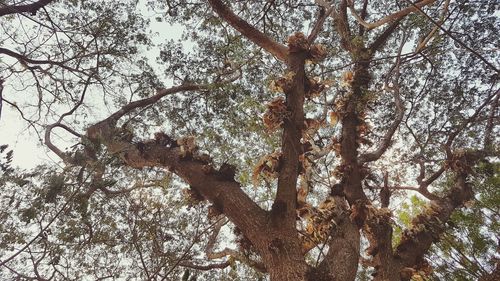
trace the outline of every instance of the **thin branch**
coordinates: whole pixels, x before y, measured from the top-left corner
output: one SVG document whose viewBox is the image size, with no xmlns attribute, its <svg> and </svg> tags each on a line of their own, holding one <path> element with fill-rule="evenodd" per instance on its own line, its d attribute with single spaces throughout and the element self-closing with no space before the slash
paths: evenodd
<svg viewBox="0 0 500 281">
<path fill-rule="evenodd" d="M 147 106 L 153 104 L 157 102 L 165 96 L 187 91 L 193 91 L 205 89 L 209 89 L 218 85 L 202 84 L 202 85 L 187 83 L 182 85 L 169 88 L 158 89 L 156 94 L 148 98 L 146 98 L 132 102 L 122 107 L 122 108 L 111 115 L 106 119 L 109 122 L 116 122 L 122 117 L 130 112 L 135 109 Z"/>
<path fill-rule="evenodd" d="M 352 1 L 348 6 L 350 11 L 354 18 L 363 26 L 368 30 L 370 30 L 388 23 L 391 22 L 402 19 L 402 18 L 411 13 L 424 6 L 429 5 L 435 2 L 437 0 L 425 0 L 412 5 L 414 7 L 408 7 L 387 16 L 375 22 L 371 23 L 367 23 L 362 17 L 358 15 L 354 8 Z"/>
<path fill-rule="evenodd" d="M 35 236 L 29 241 L 21 248 L 13 254 L 7 258 L 3 260 L 0 261 L 0 267 L 4 266 L 20 254 L 36 241 L 36 240 L 40 238 L 55 221 L 59 216 L 61 214 L 65 211 L 68 206 L 70 202 L 72 202 L 75 197 L 79 192 L 81 187 L 83 187 L 81 183 L 75 190 L 68 198 L 64 204 L 48 222 L 44 227 L 41 227 L 41 229 L 36 236 Z"/>
<path fill-rule="evenodd" d="M 85 96 L 87 90 L 91 80 L 92 76 L 88 76 L 88 77 L 81 95 L 81 97 L 77 104 L 73 108 L 67 112 L 61 115 L 57 122 L 47 126 L 45 130 L 45 134 L 44 141 L 46 146 L 64 161 L 71 164 L 72 159 L 68 155 L 62 151 L 55 145 L 51 142 L 51 136 L 52 130 L 56 127 L 60 127 L 77 136 L 81 136 L 80 134 L 66 126 L 61 123 L 64 117 L 68 116 L 74 113 L 83 103 Z"/>
<path fill-rule="evenodd" d="M 27 63 L 38 65 L 46 64 L 51 65 L 55 65 L 70 71 L 80 73 L 87 74 L 82 71 L 68 66 L 66 65 L 66 61 L 62 61 L 42 60 L 38 60 L 32 59 L 24 55 L 15 52 L 5 48 L 0 47 L 0 54 L 4 54 L 13 58 L 17 59 L 21 64 L 26 65 L 27 65 Z M 42 72 L 46 71 L 44 70 L 40 68 Z"/>
<path fill-rule="evenodd" d="M 415 50 L 416 53 L 421 51 L 427 44 L 432 38 L 437 31 L 439 29 L 437 25 L 429 32 L 429 33 L 417 46 Z M 443 24 L 446 18 L 446 14 L 448 11 L 450 0 L 446 0 L 444 4 L 442 13 L 438 23 L 440 27 Z"/>
<path fill-rule="evenodd" d="M 32 14 L 32 15 L 36 14 L 37 11 L 50 3 L 54 1 L 55 0 L 40 0 L 38 1 L 30 4 L 22 5 L 7 5 L 3 3 L 0 5 L 4 5 L 0 9 L 0 17 L 6 15 L 20 13 L 24 13 L 28 12 Z"/>
<path fill-rule="evenodd" d="M 401 55 L 403 47 L 406 41 L 405 36 L 403 36 L 403 39 L 399 47 L 397 60 L 395 64 L 390 72 L 395 71 L 395 78 L 394 76 L 393 86 L 389 88 L 393 91 L 396 108 L 396 113 L 395 119 L 384 136 L 378 147 L 375 151 L 361 155 L 359 162 L 364 163 L 376 160 L 380 158 L 390 145 L 394 134 L 398 128 L 404 116 L 405 109 L 399 92 L 400 88 L 399 83 L 400 73 Z M 389 79 L 391 72 L 386 79 L 385 84 L 388 85 L 389 83 L 388 79 Z"/>
<path fill-rule="evenodd" d="M 482 61 L 489 67 L 495 71 L 495 72 L 500 73 L 500 70 L 493 65 L 493 64 L 488 61 L 481 55 L 477 52 L 471 48 L 469 47 L 464 43 L 453 35 L 452 36 L 451 32 L 442 27 L 442 26 L 426 13 L 418 6 L 408 0 L 404 0 L 409 3 L 420 12 L 430 21 L 441 30 L 454 41 L 458 43 L 461 46 L 473 54 Z"/>
<path fill-rule="evenodd" d="M 219 263 L 215 263 L 204 265 L 195 264 L 190 262 L 184 261 L 183 261 L 178 265 L 180 266 L 194 269 L 199 270 L 205 271 L 215 269 L 223 269 L 231 265 L 231 261 L 227 261 Z"/>
<path fill-rule="evenodd" d="M 491 137 L 493 129 L 495 125 L 494 119 L 496 118 L 496 113 L 498 109 L 500 94 L 497 94 L 491 105 L 490 113 L 488 117 L 485 131 L 484 142 L 484 147 L 487 151 L 488 150 L 492 149 L 492 139 Z"/>
<path fill-rule="evenodd" d="M 481 112 L 483 108 L 487 106 L 491 101 L 494 97 L 500 95 L 500 89 L 493 94 L 486 98 L 484 102 L 480 105 L 470 117 L 463 121 L 461 125 L 453 132 L 449 135 L 447 140 L 444 146 L 448 158 L 451 159 L 452 155 L 451 151 L 452 147 L 452 145 L 455 139 L 472 121 L 474 121 Z"/>
</svg>

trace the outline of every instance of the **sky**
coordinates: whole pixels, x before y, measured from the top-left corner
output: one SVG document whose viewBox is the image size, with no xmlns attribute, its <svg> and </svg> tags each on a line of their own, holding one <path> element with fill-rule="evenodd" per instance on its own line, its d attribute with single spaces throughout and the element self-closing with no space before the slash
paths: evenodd
<svg viewBox="0 0 500 281">
<path fill-rule="evenodd" d="M 14 151 L 13 156 L 13 165 L 26 169 L 30 169 L 42 163 L 53 163 L 60 162 L 60 159 L 46 147 L 44 145 L 42 140 L 44 132 L 40 131 L 40 138 L 32 128 L 29 128 L 27 122 L 23 121 L 18 111 L 14 108 L 4 102 L 1 110 L 0 123 L 0 145 L 6 144 Z M 183 27 L 179 25 L 170 25 L 165 22 L 159 22 L 154 19 L 158 16 L 157 12 L 148 11 L 144 1 L 140 1 L 137 8 L 144 16 L 151 19 L 150 28 L 154 35 L 153 41 L 158 44 L 166 40 L 176 40 L 180 39 L 183 31 Z M 20 94 L 11 90 L 17 86 L 5 81 L 4 86 L 3 97 L 10 100 L 13 94 Z M 159 53 L 159 49 L 153 48 L 145 53 L 152 64 L 156 64 L 156 58 Z M 0 63 L 10 62 L 12 59 L 4 55 L 0 55 Z M 188 42 L 184 46 L 191 49 L 194 46 Z M 1 46 L 15 50 L 15 46 Z M 23 18 L 23 24 L 27 24 L 28 18 Z M 26 98 L 35 93 L 26 92 Z M 3 73 L 0 73 L 1 78 Z"/>
</svg>

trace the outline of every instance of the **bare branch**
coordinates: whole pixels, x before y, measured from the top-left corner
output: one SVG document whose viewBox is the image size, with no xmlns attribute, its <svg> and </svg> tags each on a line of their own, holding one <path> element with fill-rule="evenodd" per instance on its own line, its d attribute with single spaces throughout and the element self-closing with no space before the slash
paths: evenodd
<svg viewBox="0 0 500 281">
<path fill-rule="evenodd" d="M 47 126 L 45 129 L 45 135 L 44 139 L 45 145 L 65 162 L 70 163 L 74 161 L 69 156 L 69 155 L 63 152 L 56 146 L 52 143 L 51 139 L 51 135 L 53 128 L 60 127 L 65 129 L 69 132 L 76 136 L 81 136 L 80 134 L 61 123 L 63 121 L 64 117 L 68 116 L 72 114 L 82 105 L 85 98 L 85 95 L 91 80 L 92 76 L 89 76 L 86 81 L 82 92 L 81 97 L 77 104 L 69 111 L 61 115 L 57 122 Z"/>
<path fill-rule="evenodd" d="M 208 1 L 217 14 L 225 21 L 241 33 L 247 38 L 273 55 L 282 61 L 287 61 L 288 53 L 288 48 L 281 44 L 275 41 L 265 34 L 258 30 L 247 22 L 238 16 L 227 6 L 219 0 L 208 0 Z"/>
<path fill-rule="evenodd" d="M 418 2 L 412 7 L 405 8 L 399 11 L 389 15 L 381 19 L 376 21 L 377 22 L 369 23 L 365 22 L 363 18 L 357 14 L 352 3 L 348 6 L 351 13 L 358 22 L 368 30 L 370 30 L 388 23 L 396 21 L 401 19 L 412 12 L 417 11 L 417 7 L 420 8 L 432 4 L 437 0 L 424 0 L 419 2 Z"/>
<path fill-rule="evenodd" d="M 405 109 L 399 93 L 400 88 L 399 83 L 400 70 L 401 58 L 401 53 L 406 40 L 407 39 L 403 38 L 398 51 L 398 56 L 396 62 L 391 71 L 395 71 L 395 77 L 393 81 L 393 86 L 391 87 L 388 86 L 388 80 L 390 75 L 387 76 L 386 81 L 386 86 L 393 91 L 396 109 L 395 119 L 384 136 L 378 147 L 375 151 L 361 155 L 359 162 L 364 163 L 372 161 L 379 159 L 388 148 L 390 146 L 392 138 L 394 134 L 398 128 L 404 116 Z"/>
<path fill-rule="evenodd" d="M 308 38 L 308 44 L 312 44 L 318 35 L 322 28 L 326 19 L 327 18 L 331 15 L 334 10 L 334 5 L 330 5 L 326 10 L 322 10 L 319 15 L 318 19 L 317 19 L 313 29 L 309 35 Z"/>
<path fill-rule="evenodd" d="M 432 38 L 439 28 L 438 29 L 438 25 L 436 25 L 427 35 L 417 46 L 415 50 L 416 53 L 421 51 L 427 44 Z M 446 18 L 446 14 L 448 11 L 450 0 L 446 0 L 444 4 L 442 14 L 441 12 L 441 17 L 437 23 L 441 26 L 444 22 Z"/>
<path fill-rule="evenodd" d="M 32 15 L 36 14 L 37 11 L 50 3 L 54 1 L 55 0 L 39 0 L 39 1 L 31 3 L 32 4 L 18 5 L 7 5 L 2 3 L 2 7 L 0 7 L 0 17 L 3 16 L 11 14 L 22 13 L 28 12 L 32 14 Z"/>
<path fill-rule="evenodd" d="M 433 19 L 426 13 L 417 5 L 408 0 L 404 0 L 410 4 L 421 13 L 430 21 L 437 27 L 441 30 L 454 41 L 458 43 L 461 46 L 473 54 L 482 61 L 489 67 L 493 70 L 498 73 L 500 73 L 500 70 L 495 66 L 484 58 L 484 57 L 457 38 L 447 30 L 440 24 Z"/>
<path fill-rule="evenodd" d="M 222 269 L 227 267 L 231 265 L 231 261 L 227 261 L 219 263 L 215 263 L 204 265 L 195 264 L 190 262 L 184 261 L 183 261 L 179 263 L 179 266 L 190 268 L 198 270 L 201 270 L 205 271 L 213 269 Z"/>
<path fill-rule="evenodd" d="M 55 65 L 70 71 L 80 73 L 87 74 L 82 71 L 68 66 L 66 65 L 66 61 L 62 61 L 42 60 L 35 60 L 28 57 L 5 48 L 0 47 L 0 54 L 4 54 L 14 58 L 21 62 L 21 64 L 26 65 L 29 63 L 32 64 L 39 65 L 46 64 L 51 65 Z M 42 72 L 46 71 L 38 67 Z"/>
</svg>

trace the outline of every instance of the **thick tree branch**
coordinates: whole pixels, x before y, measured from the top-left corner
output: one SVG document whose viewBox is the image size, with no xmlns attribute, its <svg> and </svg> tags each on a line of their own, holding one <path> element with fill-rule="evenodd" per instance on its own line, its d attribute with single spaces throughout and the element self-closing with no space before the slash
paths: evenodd
<svg viewBox="0 0 500 281">
<path fill-rule="evenodd" d="M 295 229 L 296 211 L 296 189 L 299 166 L 299 156 L 303 153 L 301 144 L 302 132 L 304 128 L 304 108 L 306 75 L 305 74 L 305 63 L 308 53 L 304 50 L 291 53 L 289 57 L 289 69 L 294 75 L 292 85 L 289 89 L 285 90 L 287 111 L 289 112 L 290 116 L 284 120 L 282 140 L 282 152 L 280 169 L 278 179 L 278 188 L 275 200 L 273 206 L 273 216 L 278 224 L 283 224 Z"/>
<path fill-rule="evenodd" d="M 360 16 L 362 20 L 365 20 L 368 14 L 368 4 L 369 0 L 364 0 L 363 2 L 363 6 L 361 11 Z M 358 34 L 361 36 L 363 36 L 366 30 L 364 26 L 361 23 L 359 26 L 359 30 Z"/>
<path fill-rule="evenodd" d="M 453 171 L 455 175 L 455 183 L 443 199 L 433 200 L 427 210 L 412 220 L 412 227 L 404 231 L 401 241 L 397 247 L 394 256 L 394 260 L 398 265 L 399 268 L 414 267 L 422 260 L 423 256 L 429 249 L 432 243 L 439 240 L 439 235 L 446 230 L 444 222 L 448 221 L 454 210 L 462 206 L 467 201 L 473 199 L 473 192 L 472 187 L 467 179 L 468 175 L 471 171 L 471 167 L 480 159 L 485 156 L 483 152 L 469 152 L 457 151 L 454 155 L 450 167 Z"/>
<path fill-rule="evenodd" d="M 332 13 L 333 21 L 334 19 L 335 26 L 340 37 L 341 46 L 346 50 L 352 52 L 353 48 L 351 40 L 351 32 L 348 21 L 347 14 L 347 0 L 341 0 L 339 7 L 339 10 Z"/>
<path fill-rule="evenodd" d="M 222 1 L 218 0 L 208 0 L 208 1 L 217 14 L 225 21 L 247 38 L 270 53 L 276 57 L 280 60 L 286 62 L 288 50 L 285 46 L 275 41 L 265 34 L 258 30 L 247 22 L 238 16 L 226 5 Z"/>
<path fill-rule="evenodd" d="M 239 227 L 248 238 L 252 240 L 261 235 L 260 231 L 265 224 L 265 212 L 242 191 L 238 183 L 233 180 L 223 178 L 216 172 L 206 174 L 206 164 L 198 160 L 182 158 L 182 154 L 180 148 L 170 148 L 156 144 L 150 145 L 142 152 L 132 143 L 125 143 L 119 144 L 108 136 L 104 136 L 103 143 L 107 148 L 121 148 L 121 151 L 109 151 L 112 153 L 121 153 L 125 163 L 131 167 L 135 168 L 154 167 L 164 167 L 169 169 L 179 176 L 195 190 L 201 194 L 204 198 L 212 202 L 219 211 L 227 216 L 235 225 Z"/>
<path fill-rule="evenodd" d="M 317 19 L 313 28 L 311 32 L 308 37 L 308 44 L 312 44 L 320 32 L 323 27 L 325 21 L 334 11 L 334 5 L 332 5 L 326 9 L 322 8 L 323 9 L 320 13 L 318 19 Z"/>
<path fill-rule="evenodd" d="M 182 157 L 183 153 L 180 147 L 169 147 L 156 143 L 153 141 L 147 143 L 146 147 L 139 149 L 134 143 L 115 139 L 115 129 L 113 125 L 120 114 L 116 114 L 90 127 L 87 131 L 87 135 L 91 141 L 97 140 L 106 147 L 110 153 L 119 155 L 127 166 L 140 169 L 147 167 L 163 167 L 171 170 L 181 178 L 206 199 L 212 202 L 219 211 L 227 216 L 235 225 L 239 227 L 248 238 L 253 241 L 260 238 L 261 232 L 265 224 L 266 213 L 242 191 L 238 183 L 232 179 L 226 179 L 216 171 L 207 171 L 206 163 L 194 158 L 191 159 Z"/>
<path fill-rule="evenodd" d="M 218 263 L 213 263 L 204 265 L 192 263 L 193 262 L 183 261 L 179 263 L 179 266 L 205 271 L 215 269 L 222 269 L 227 267 L 231 265 L 231 263 L 230 261 L 226 261 Z"/>
<path fill-rule="evenodd" d="M 39 0 L 39 1 L 31 3 L 32 4 L 18 5 L 8 5 L 2 4 L 2 7 L 0 7 L 0 17 L 3 16 L 11 14 L 22 13 L 28 12 L 32 14 L 32 15 L 36 14 L 37 11 L 43 7 L 54 1 L 55 0 Z"/>
<path fill-rule="evenodd" d="M 370 46 L 369 48 L 373 53 L 379 50 L 386 42 L 389 38 L 392 33 L 396 30 L 399 25 L 399 23 L 402 21 L 399 19 L 390 24 L 389 27 L 376 38 Z"/>
<path fill-rule="evenodd" d="M 337 280 L 354 281 L 356 276 L 360 254 L 360 234 L 358 226 L 349 218 L 348 208 L 344 198 L 335 196 L 335 200 L 337 217 L 331 231 L 331 236 L 328 242 L 329 250 L 322 262 L 312 272 L 312 278 L 309 280 Z"/>
<path fill-rule="evenodd" d="M 365 226 L 364 230 L 369 243 L 370 244 L 367 250 L 367 254 L 372 257 L 370 263 L 371 266 L 375 268 L 374 279 L 378 281 L 395 280 L 391 277 L 394 273 L 392 272 L 393 268 L 392 259 L 393 254 L 392 243 L 392 232 L 391 217 L 392 215 L 389 209 L 385 208 L 379 209 L 369 205 L 369 217 Z"/>
</svg>

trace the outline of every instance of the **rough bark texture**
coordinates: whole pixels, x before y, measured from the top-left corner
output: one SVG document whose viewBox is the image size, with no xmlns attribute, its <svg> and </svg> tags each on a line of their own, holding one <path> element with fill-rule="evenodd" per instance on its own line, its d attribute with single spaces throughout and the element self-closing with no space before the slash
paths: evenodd
<svg viewBox="0 0 500 281">
<path fill-rule="evenodd" d="M 187 183 L 196 194 L 209 201 L 236 226 L 255 248 L 272 281 L 355 281 L 360 257 L 360 230 L 364 232 L 370 243 L 368 251 L 371 265 L 375 268 L 374 280 L 409 280 L 400 273 L 406 268 L 415 268 L 421 263 L 423 256 L 444 229 L 438 222 L 448 220 L 452 212 L 472 197 L 472 191 L 467 181 L 467 169 L 462 167 L 472 165 L 465 154 L 454 160 L 465 164 L 456 169 L 456 185 L 448 195 L 442 198 L 435 197 L 429 213 L 416 218 L 413 229 L 407 231 L 396 249 L 392 249 L 392 236 L 391 215 L 385 208 L 377 209 L 368 201 L 362 186 L 364 175 L 362 169 L 363 162 L 373 161 L 379 158 L 387 148 L 403 116 L 402 102 L 396 97 L 398 110 L 396 123 L 390 129 L 379 150 L 367 156 L 360 157 L 358 151 L 366 104 L 365 100 L 371 79 L 370 72 L 370 62 L 376 51 L 380 49 L 397 27 L 402 17 L 391 15 L 391 25 L 377 37 L 368 49 L 363 42 L 353 40 L 347 16 L 348 1 L 341 1 L 339 7 L 331 12 L 343 48 L 350 53 L 353 61 L 352 78 L 340 113 L 341 129 L 340 153 L 341 192 L 331 192 L 336 204 L 331 232 L 324 243 L 328 245 L 329 250 L 320 264 L 314 267 L 306 263 L 297 227 L 297 180 L 300 169 L 300 156 L 304 153 L 301 141 L 305 129 L 304 104 L 309 81 L 305 68 L 305 61 L 310 58 L 310 45 L 303 34 L 296 33 L 290 37 L 288 47 L 277 43 L 232 12 L 230 8 L 217 0 L 209 0 L 210 5 L 219 16 L 251 41 L 287 64 L 287 71 L 292 74 L 291 85 L 284 89 L 287 112 L 283 119 L 281 146 L 276 197 L 270 211 L 263 210 L 243 191 L 233 177 L 227 177 L 222 170 L 217 170 L 193 152 L 186 153 L 185 148 L 172 145 L 166 145 L 154 140 L 146 140 L 140 144 L 115 139 L 117 121 L 132 110 L 152 104 L 168 94 L 206 89 L 211 86 L 187 84 L 160 91 L 155 96 L 130 103 L 106 119 L 90 127 L 85 135 L 94 146 L 104 145 L 110 153 L 119 155 L 128 166 L 140 169 L 146 167 L 163 167 L 175 173 Z M 386 182 L 382 207 L 388 207 L 390 194 Z M 95 160 L 92 149 L 88 147 L 86 160 L 90 162 Z M 50 144 L 50 130 L 46 141 Z M 68 157 L 60 151 L 61 157 Z"/>
<path fill-rule="evenodd" d="M 360 234 L 358 226 L 350 219 L 347 212 L 340 212 L 338 220 L 336 220 L 336 227 L 332 230 L 332 234 L 328 244 L 329 250 L 326 256 L 319 266 L 310 272 L 310 280 L 324 281 L 329 280 L 341 281 L 339 280 L 351 281 L 355 280 L 357 269 L 358 271 L 358 263 L 360 256 Z M 341 199 L 337 198 L 337 202 L 341 203 Z"/>
</svg>

